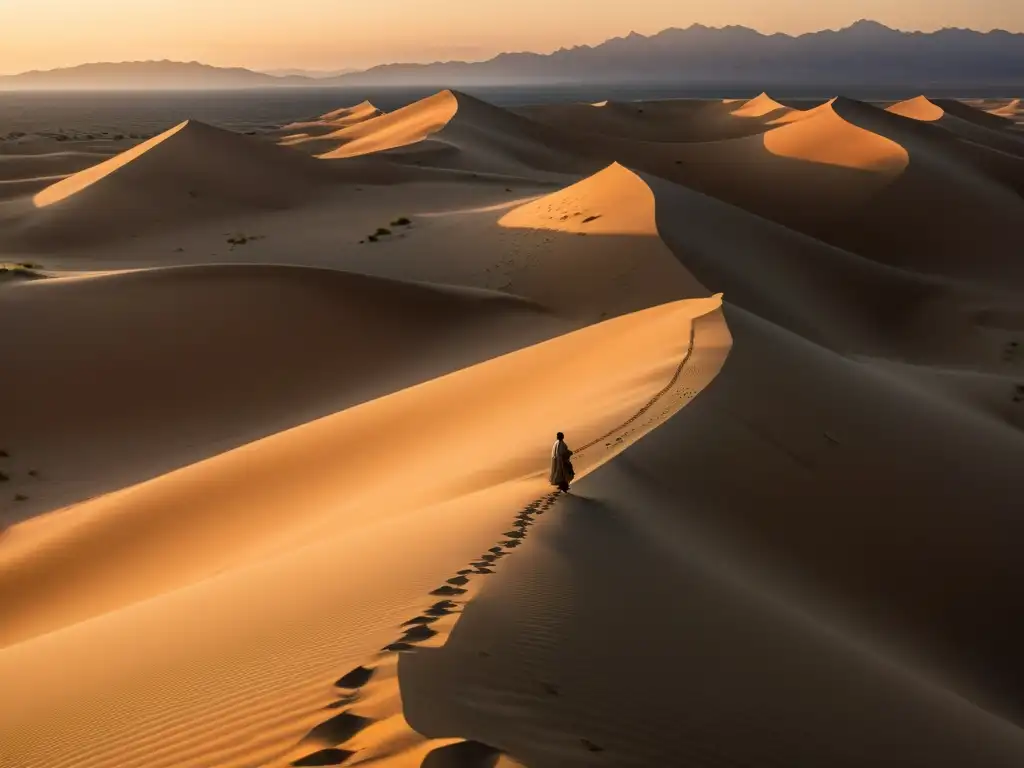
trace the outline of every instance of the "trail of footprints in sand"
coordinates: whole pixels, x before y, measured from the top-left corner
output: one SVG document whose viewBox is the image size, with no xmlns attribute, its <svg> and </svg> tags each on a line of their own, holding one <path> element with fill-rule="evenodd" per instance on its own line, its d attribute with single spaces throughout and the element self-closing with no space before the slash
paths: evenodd
<svg viewBox="0 0 1024 768">
<path fill-rule="evenodd" d="M 292 766 L 333 766 L 346 764 L 359 753 L 344 747 L 356 735 L 375 722 L 354 712 L 361 700 L 360 692 L 372 679 L 379 666 L 386 662 L 389 655 L 415 651 L 417 645 L 439 634 L 430 626 L 442 617 L 459 612 L 466 601 L 460 599 L 469 592 L 466 588 L 472 577 L 494 573 L 497 563 L 522 543 L 536 517 L 545 513 L 554 503 L 559 493 L 555 492 L 531 503 L 518 513 L 511 529 L 503 534 L 505 539 L 430 593 L 432 597 L 443 598 L 400 626 L 401 636 L 382 649 L 376 660 L 352 669 L 335 682 L 341 696 L 328 708 L 344 710 L 314 727 L 299 743 L 314 742 L 318 745 L 331 744 L 336 746 L 316 750 L 293 761 Z M 421 764 L 425 768 L 482 768 L 494 765 L 502 753 L 489 745 L 474 741 L 464 741 L 432 749 Z M 581 749 L 596 752 L 604 751 L 601 747 L 585 739 L 580 739 Z M 558 695 L 558 690 L 551 688 L 549 695 Z"/>
<path fill-rule="evenodd" d="M 360 690 L 370 682 L 378 666 L 384 663 L 389 654 L 415 651 L 417 645 L 439 634 L 431 626 L 440 618 L 460 611 L 463 603 L 458 599 L 469 591 L 465 588 L 473 576 L 492 574 L 499 560 L 521 545 L 536 517 L 551 508 L 559 494 L 554 492 L 531 503 L 518 513 L 511 529 L 503 534 L 506 539 L 430 593 L 433 597 L 444 598 L 401 626 L 402 635 L 383 649 L 376 664 L 369 663 L 349 671 L 335 683 L 342 695 L 329 708 L 345 710 L 313 728 L 302 741 L 337 745 L 311 752 L 293 762 L 292 766 L 324 766 L 343 765 L 358 753 L 344 747 L 354 736 L 375 722 L 352 711 L 360 702 Z M 621 444 L 648 422 L 665 419 L 698 394 L 698 390 L 688 386 L 684 373 L 688 366 L 699 373 L 699 366 L 692 363 L 696 329 L 691 326 L 687 350 L 667 385 L 635 414 L 614 430 L 578 448 L 576 456 L 603 442 L 606 448 Z M 489 745 L 474 741 L 464 741 L 433 749 L 421 764 L 422 768 L 481 768 L 493 766 L 502 753 Z M 605 752 L 603 746 L 581 737 L 580 748 L 591 753 Z M 557 687 L 541 682 L 541 686 L 550 696 L 560 695 Z"/>
</svg>

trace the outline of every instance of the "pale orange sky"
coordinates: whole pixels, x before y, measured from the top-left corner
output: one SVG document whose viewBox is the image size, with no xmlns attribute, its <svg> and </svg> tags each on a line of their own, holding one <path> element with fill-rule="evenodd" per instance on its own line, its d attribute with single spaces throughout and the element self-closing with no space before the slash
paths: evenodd
<svg viewBox="0 0 1024 768">
<path fill-rule="evenodd" d="M 256 69 L 293 67 L 319 69 L 369 66 L 390 61 L 431 61 L 441 59 L 484 59 L 504 50 L 550 51 L 563 46 L 592 44 L 633 31 L 649 34 L 671 26 L 742 24 L 762 31 L 795 33 L 845 26 L 860 18 L 870 18 L 900 29 L 932 30 L 946 26 L 1024 31 L 1024 0 L 849 0 L 845 2 L 792 0 L 514 0 L 155 0 L 0 0 L 0 74 L 68 66 L 86 62 L 154 59 L 197 60 L 219 66 L 243 66 Z"/>
</svg>

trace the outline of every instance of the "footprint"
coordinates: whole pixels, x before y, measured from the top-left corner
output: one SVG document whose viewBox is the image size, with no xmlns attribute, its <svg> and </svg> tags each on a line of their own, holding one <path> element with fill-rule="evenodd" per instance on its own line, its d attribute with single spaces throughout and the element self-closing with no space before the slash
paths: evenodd
<svg viewBox="0 0 1024 768">
<path fill-rule="evenodd" d="M 582 745 L 590 752 L 603 752 L 604 748 L 584 738 L 580 740 Z"/>
<path fill-rule="evenodd" d="M 353 693 L 346 694 L 337 700 L 330 703 L 324 707 L 324 709 L 331 710 L 335 710 L 347 707 L 353 704 L 358 698 L 357 692 L 351 692 Z"/>
<path fill-rule="evenodd" d="M 292 766 L 333 766 L 342 764 L 356 753 L 351 751 L 335 748 L 331 748 L 312 753 L 292 763 Z"/>
<path fill-rule="evenodd" d="M 355 668 L 340 678 L 335 682 L 335 686 L 341 688 L 353 689 L 362 687 L 370 680 L 374 672 L 374 669 L 362 666 Z"/>
<path fill-rule="evenodd" d="M 308 732 L 302 743 L 315 742 L 322 744 L 343 744 L 369 725 L 373 720 L 347 712 L 343 712 L 318 725 Z"/>
<path fill-rule="evenodd" d="M 512 539 L 517 539 L 524 538 L 526 534 L 521 531 L 510 531 L 502 534 Z"/>
<path fill-rule="evenodd" d="M 434 590 L 429 594 L 436 596 L 452 596 L 465 594 L 467 590 L 458 587 L 446 585 Z"/>
<path fill-rule="evenodd" d="M 496 765 L 502 753 L 498 750 L 480 742 L 472 741 L 465 741 L 436 748 L 429 753 L 420 764 L 420 768 L 491 768 Z"/>
<path fill-rule="evenodd" d="M 522 542 L 515 540 L 505 541 L 504 546 L 508 548 L 514 548 L 519 546 Z"/>
<path fill-rule="evenodd" d="M 473 572 L 476 574 L 492 574 L 495 572 L 492 568 L 486 567 L 480 567 Z"/>
<path fill-rule="evenodd" d="M 457 604 L 449 600 L 446 600 L 436 603 L 424 612 L 427 615 L 440 617 L 452 613 L 457 606 Z"/>
<path fill-rule="evenodd" d="M 408 629 L 400 642 L 418 642 L 426 640 L 438 634 L 438 633 L 427 625 L 421 624 Z"/>
<path fill-rule="evenodd" d="M 424 625 L 433 623 L 437 621 L 439 617 L 433 616 L 418 616 L 405 622 L 400 626 L 406 627 L 416 625 Z"/>
<path fill-rule="evenodd" d="M 464 569 L 457 572 L 458 575 L 465 575 L 469 574 L 473 572 L 472 569 Z"/>
<path fill-rule="evenodd" d="M 545 692 L 550 695 L 557 696 L 561 693 L 558 687 L 550 683 L 542 682 L 541 685 Z"/>
<path fill-rule="evenodd" d="M 500 557 L 504 555 L 501 546 L 496 546 L 489 549 L 489 551 Z"/>
<path fill-rule="evenodd" d="M 453 585 L 458 586 L 462 586 L 468 583 L 469 579 L 464 575 L 460 575 L 447 580 L 447 583 Z"/>
<path fill-rule="evenodd" d="M 385 646 L 381 651 L 386 652 L 399 653 L 414 650 L 416 647 L 406 642 L 398 641 Z"/>
</svg>

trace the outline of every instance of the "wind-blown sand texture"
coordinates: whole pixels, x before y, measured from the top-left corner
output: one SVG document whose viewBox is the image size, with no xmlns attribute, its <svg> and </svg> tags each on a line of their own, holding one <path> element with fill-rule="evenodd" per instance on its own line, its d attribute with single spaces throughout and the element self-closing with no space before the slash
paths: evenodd
<svg viewBox="0 0 1024 768">
<path fill-rule="evenodd" d="M 149 136 L 66 141 L 19 135 L 0 151 L 0 722 L 1 768 L 332 765 L 582 768 L 593 766 L 1019 766 L 1024 764 L 1024 621 L 1021 616 L 1024 473 L 1024 268 L 1018 254 L 1024 210 L 1024 147 L 1019 102 L 916 100 L 878 106 L 839 97 L 802 110 L 773 99 L 554 104 L 506 110 L 448 90 L 387 114 L 367 102 L 246 136 L 191 120 Z M 567 497 L 547 486 L 551 439 L 560 429 L 573 449 L 577 480 Z"/>
</svg>

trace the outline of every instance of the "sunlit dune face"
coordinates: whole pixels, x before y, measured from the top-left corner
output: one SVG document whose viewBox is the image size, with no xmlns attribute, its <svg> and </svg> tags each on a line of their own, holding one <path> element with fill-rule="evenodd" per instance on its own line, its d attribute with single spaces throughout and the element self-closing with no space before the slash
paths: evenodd
<svg viewBox="0 0 1024 768">
<path fill-rule="evenodd" d="M 919 121 L 924 122 L 936 122 L 946 115 L 943 109 L 925 97 L 921 96 L 898 103 L 887 108 L 888 112 Z"/>
<path fill-rule="evenodd" d="M 617 163 L 599 173 L 562 191 L 516 208 L 499 219 L 499 225 L 507 228 L 545 230 L 577 234 L 656 236 L 654 192 L 637 175 Z"/>
<path fill-rule="evenodd" d="M 390 113 L 364 120 L 323 137 L 341 142 L 342 146 L 318 156 L 324 159 L 331 159 L 358 156 L 412 145 L 421 142 L 441 130 L 453 119 L 459 108 L 459 101 L 451 91 L 446 91 Z"/>
<path fill-rule="evenodd" d="M 189 125 L 187 120 L 180 124 L 104 162 L 75 174 L 46 188 L 34 196 L 33 203 L 38 208 L 43 208 L 60 202 L 83 190 L 116 172 Z"/>
<path fill-rule="evenodd" d="M 765 93 L 762 94 L 747 102 L 730 113 L 732 117 L 749 118 L 762 118 L 777 112 L 780 117 L 787 114 L 792 110 L 777 102 Z"/>
<path fill-rule="evenodd" d="M 909 163 L 909 155 L 902 146 L 882 136 L 856 126 L 844 119 L 829 106 L 814 115 L 768 132 L 763 137 L 764 146 L 772 155 L 813 163 L 893 175 L 901 173 Z"/>
</svg>

